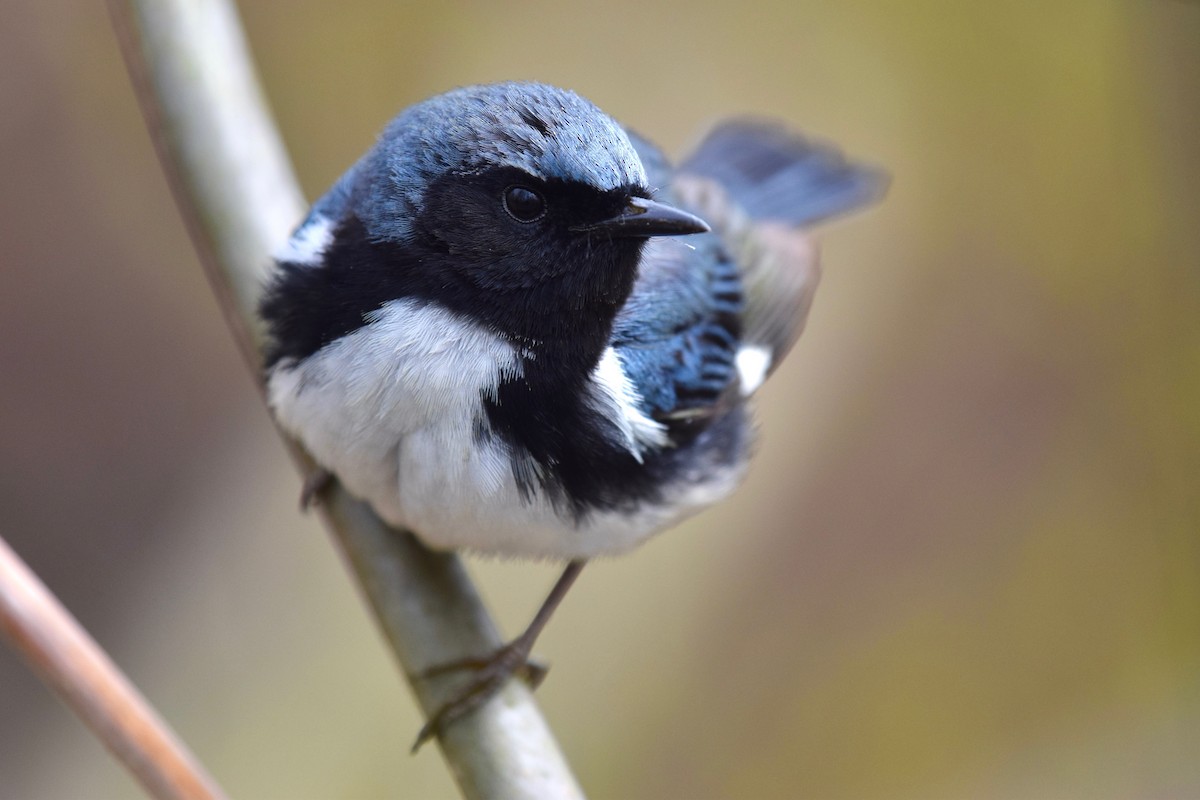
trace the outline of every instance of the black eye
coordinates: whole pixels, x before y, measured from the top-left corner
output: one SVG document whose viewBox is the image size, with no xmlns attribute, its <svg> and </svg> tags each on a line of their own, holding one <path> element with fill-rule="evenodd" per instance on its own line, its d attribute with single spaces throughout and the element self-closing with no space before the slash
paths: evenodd
<svg viewBox="0 0 1200 800">
<path fill-rule="evenodd" d="M 508 214 L 518 221 L 525 223 L 532 222 L 544 215 L 547 206 L 542 196 L 536 192 L 523 186 L 510 186 L 504 191 L 503 200 L 504 207 Z"/>
</svg>

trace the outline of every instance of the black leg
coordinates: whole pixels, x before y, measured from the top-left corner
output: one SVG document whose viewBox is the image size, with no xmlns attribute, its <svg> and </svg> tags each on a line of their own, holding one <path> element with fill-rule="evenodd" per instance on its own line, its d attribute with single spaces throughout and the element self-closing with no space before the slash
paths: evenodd
<svg viewBox="0 0 1200 800">
<path fill-rule="evenodd" d="M 450 724 L 476 708 L 497 692 L 513 674 L 521 674 L 534 688 L 545 676 L 547 668 L 541 665 L 530 663 L 529 658 L 534 644 L 555 610 L 561 602 L 585 565 L 584 560 L 570 562 L 523 633 L 485 659 L 465 659 L 435 666 L 419 677 L 424 678 L 462 669 L 476 669 L 476 674 L 465 688 L 433 714 L 422 728 L 412 748 L 414 753 L 424 743 L 441 732 Z"/>
</svg>

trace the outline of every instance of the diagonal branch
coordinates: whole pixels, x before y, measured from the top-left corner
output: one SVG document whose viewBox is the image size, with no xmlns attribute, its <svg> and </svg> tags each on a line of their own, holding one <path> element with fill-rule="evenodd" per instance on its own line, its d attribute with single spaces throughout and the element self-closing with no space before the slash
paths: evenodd
<svg viewBox="0 0 1200 800">
<path fill-rule="evenodd" d="M 0 633 L 49 687 L 88 725 L 108 748 L 128 769 L 151 797 L 193 800 L 218 800 L 225 795 L 106 654 L 2 539 L 0 539 Z"/>
<path fill-rule="evenodd" d="M 169 182 L 205 269 L 249 367 L 258 378 L 262 337 L 254 312 L 272 250 L 283 242 L 304 211 L 301 195 L 260 90 L 231 0 L 109 0 L 110 10 L 132 80 Z M 429 552 L 410 534 L 388 529 L 367 506 L 334 488 L 321 510 L 426 715 L 442 706 L 464 677 L 452 675 L 422 681 L 411 678 L 438 664 L 495 651 L 502 641 L 456 556 Z M 466 797 L 542 798 L 583 796 L 526 686 L 512 681 L 502 692 L 441 735 L 440 748 Z M 314 464 L 295 443 L 288 442 L 300 470 L 309 472 Z"/>
</svg>

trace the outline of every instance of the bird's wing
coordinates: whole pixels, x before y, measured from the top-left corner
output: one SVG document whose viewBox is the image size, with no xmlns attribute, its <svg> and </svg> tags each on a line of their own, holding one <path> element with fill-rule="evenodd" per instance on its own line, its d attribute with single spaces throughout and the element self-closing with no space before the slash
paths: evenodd
<svg viewBox="0 0 1200 800">
<path fill-rule="evenodd" d="M 645 246 L 636 282 L 630 297 L 615 320 L 612 344 L 628 377 L 641 395 L 644 412 L 671 427 L 689 427 L 697 418 L 710 416 L 722 408 L 737 389 L 736 357 L 741 330 L 742 294 L 737 268 L 713 233 L 692 236 L 651 239 Z M 657 198 L 674 202 L 671 168 L 658 150 L 638 137 L 631 135 Z"/>
<path fill-rule="evenodd" d="M 888 179 L 879 170 L 849 162 L 832 146 L 803 138 L 776 124 L 751 120 L 735 120 L 718 125 L 680 167 L 671 184 L 680 202 L 706 220 L 720 236 L 726 250 L 737 265 L 745 297 L 742 335 L 745 370 L 756 374 L 743 376 L 743 391 L 753 391 L 787 353 L 802 330 L 819 277 L 817 248 L 804 229 L 808 226 L 857 209 L 881 198 Z"/>
<path fill-rule="evenodd" d="M 735 265 L 724 255 L 713 233 L 679 239 L 653 239 L 645 246 L 638 278 L 632 294 L 615 321 L 612 343 L 628 376 L 641 395 L 644 413 L 672 428 L 675 423 L 686 427 L 697 417 L 708 417 L 720 410 L 737 387 L 736 361 L 741 324 L 742 296 Z"/>
<path fill-rule="evenodd" d="M 675 171 L 656 147 L 630 134 L 657 197 L 693 210 L 713 226 L 713 233 L 672 239 L 652 239 L 646 246 L 633 293 L 616 319 L 612 342 L 632 383 L 640 389 L 645 412 L 658 420 L 682 423 L 720 411 L 732 399 L 753 393 L 783 357 L 801 332 L 819 275 L 816 246 L 801 228 L 870 203 L 881 195 L 887 179 L 876 170 L 849 163 L 832 147 L 813 143 L 770 123 L 735 121 L 720 125 L 704 139 L 696 151 Z"/>
</svg>

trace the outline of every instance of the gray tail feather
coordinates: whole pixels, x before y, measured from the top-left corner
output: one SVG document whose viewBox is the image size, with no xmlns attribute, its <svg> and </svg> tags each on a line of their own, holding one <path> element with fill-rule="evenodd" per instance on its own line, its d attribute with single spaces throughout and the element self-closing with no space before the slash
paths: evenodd
<svg viewBox="0 0 1200 800">
<path fill-rule="evenodd" d="M 809 225 L 877 201 L 884 193 L 889 180 L 881 170 L 848 162 L 833 146 L 811 141 L 788 131 L 779 124 L 743 119 L 723 123 L 710 132 L 697 149 L 680 167 L 681 172 L 707 177 L 721 184 L 737 205 L 754 219 L 775 220 L 794 225 Z"/>
</svg>

